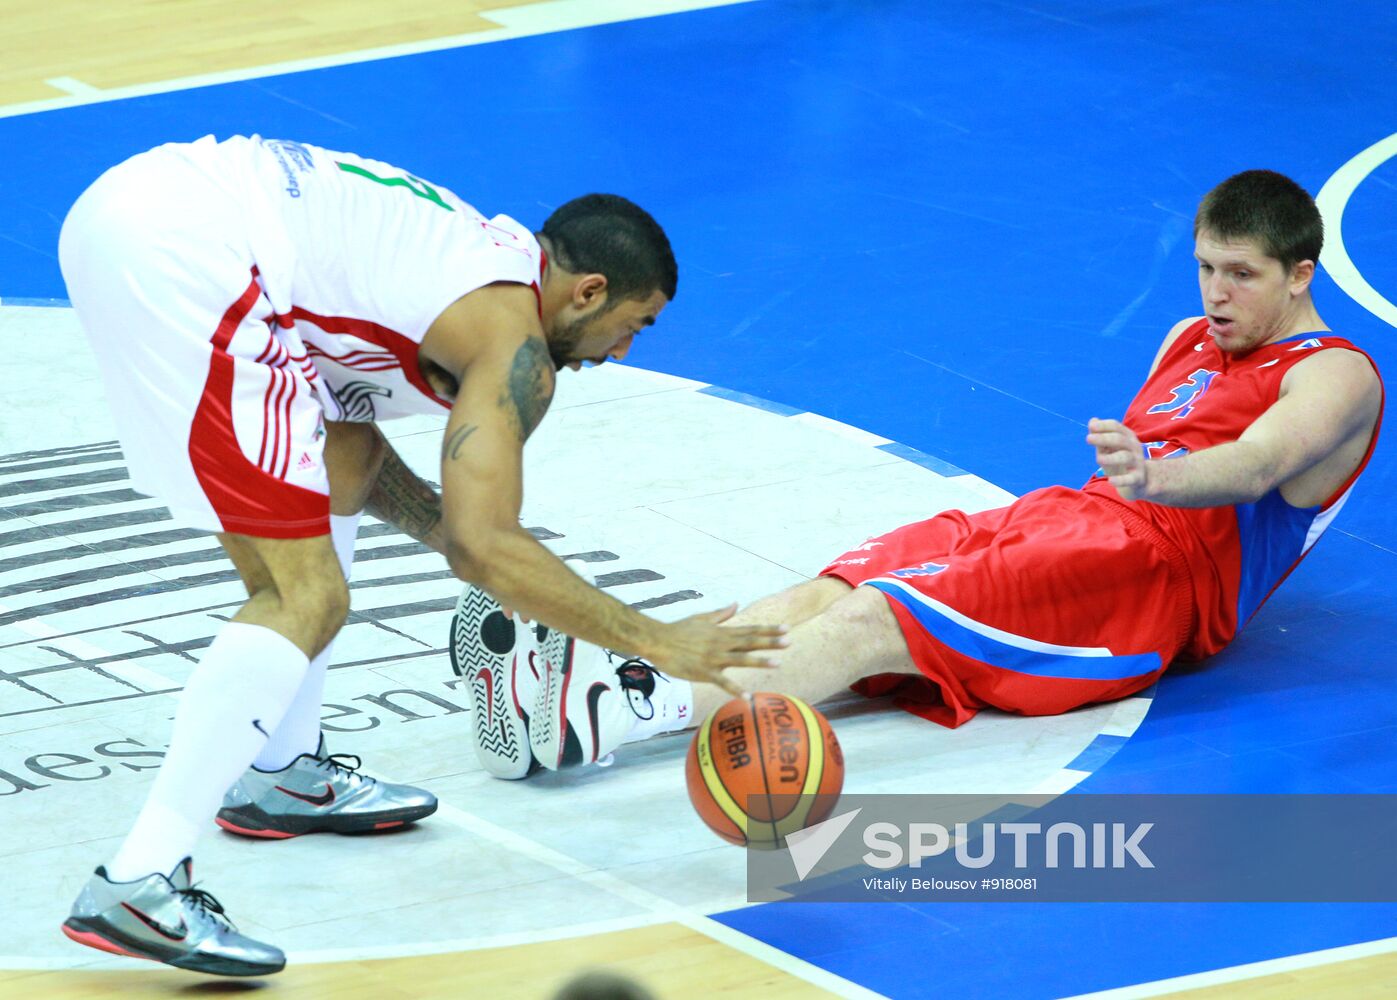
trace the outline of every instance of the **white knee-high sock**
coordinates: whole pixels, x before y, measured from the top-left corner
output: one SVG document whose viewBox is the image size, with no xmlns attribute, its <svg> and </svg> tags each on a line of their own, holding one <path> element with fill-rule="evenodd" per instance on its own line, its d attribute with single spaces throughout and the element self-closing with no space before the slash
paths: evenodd
<svg viewBox="0 0 1397 1000">
<path fill-rule="evenodd" d="M 309 660 L 290 640 L 263 626 L 231 621 L 221 630 L 186 684 L 176 714 L 170 747 L 140 815 L 106 871 L 113 881 L 131 881 L 156 872 L 167 874 L 191 852 L 198 837 L 210 824 L 226 791 L 251 762 L 281 718 L 306 672 Z"/>
<path fill-rule="evenodd" d="M 324 684 L 334 645 L 333 639 L 310 663 L 301 686 L 281 722 L 254 761 L 253 766 L 262 771 L 281 771 L 302 754 L 315 754 L 319 746 Z M 354 545 L 361 514 L 343 516 L 332 515 L 330 519 L 333 544 L 346 582 L 350 579 L 354 555 Z"/>
</svg>

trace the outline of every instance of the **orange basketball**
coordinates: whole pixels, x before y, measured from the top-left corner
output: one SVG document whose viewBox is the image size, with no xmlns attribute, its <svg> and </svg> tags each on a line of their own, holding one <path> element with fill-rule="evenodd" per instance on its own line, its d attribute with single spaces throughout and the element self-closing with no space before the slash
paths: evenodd
<svg viewBox="0 0 1397 1000">
<path fill-rule="evenodd" d="M 749 699 L 733 699 L 714 711 L 698 728 L 687 757 L 686 773 L 689 798 L 705 823 L 722 838 L 734 844 L 766 848 L 781 848 L 787 835 L 828 818 L 843 785 L 844 765 L 840 746 L 824 715 L 797 698 L 776 693 L 755 693 Z"/>
</svg>

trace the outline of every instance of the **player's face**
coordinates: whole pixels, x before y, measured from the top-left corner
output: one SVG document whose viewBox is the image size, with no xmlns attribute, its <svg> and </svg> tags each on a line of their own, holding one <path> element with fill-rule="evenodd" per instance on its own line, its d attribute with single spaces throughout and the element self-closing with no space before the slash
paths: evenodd
<svg viewBox="0 0 1397 1000">
<path fill-rule="evenodd" d="M 652 326 L 669 300 L 657 290 L 645 299 L 626 299 L 608 310 L 605 300 L 591 310 L 572 319 L 549 338 L 551 355 L 558 368 L 567 367 L 577 370 L 586 362 L 601 364 L 608 360 L 621 360 L 627 355 L 637 334 L 646 327 Z"/>
<path fill-rule="evenodd" d="M 1244 353 L 1287 335 L 1300 307 L 1300 295 L 1308 286 L 1308 279 L 1299 282 L 1294 267 L 1289 273 L 1279 261 L 1266 255 L 1253 240 L 1234 241 L 1217 238 L 1203 229 L 1196 240 L 1195 254 L 1199 267 L 1199 280 L 1203 306 L 1209 322 L 1209 330 L 1219 349 L 1234 353 Z"/>
</svg>

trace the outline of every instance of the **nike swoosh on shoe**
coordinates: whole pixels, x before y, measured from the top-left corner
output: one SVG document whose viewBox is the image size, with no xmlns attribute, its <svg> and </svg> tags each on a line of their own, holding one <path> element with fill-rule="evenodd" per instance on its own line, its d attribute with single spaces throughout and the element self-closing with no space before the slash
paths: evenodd
<svg viewBox="0 0 1397 1000">
<path fill-rule="evenodd" d="M 277 790 L 292 797 L 317 806 L 327 806 L 335 800 L 335 793 L 332 786 L 326 783 L 325 792 L 321 795 L 309 795 L 296 792 L 280 786 L 275 786 Z"/>
<path fill-rule="evenodd" d="M 596 761 L 599 755 L 599 717 L 598 704 L 602 695 L 610 689 L 609 685 L 599 681 L 593 683 L 587 694 L 587 706 L 592 742 L 592 753 L 591 760 Z"/>
<path fill-rule="evenodd" d="M 128 903 L 122 901 L 121 906 L 148 927 L 167 939 L 174 941 L 182 941 L 188 936 L 188 926 L 181 916 L 179 928 L 173 929 L 156 920 Z"/>
</svg>

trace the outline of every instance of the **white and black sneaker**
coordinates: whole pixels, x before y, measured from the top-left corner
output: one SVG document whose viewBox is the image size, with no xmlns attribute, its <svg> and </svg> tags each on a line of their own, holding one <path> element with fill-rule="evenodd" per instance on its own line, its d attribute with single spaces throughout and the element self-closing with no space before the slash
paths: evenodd
<svg viewBox="0 0 1397 1000">
<path fill-rule="evenodd" d="M 538 767 L 530 748 L 530 713 L 542 670 L 538 662 L 538 650 L 534 629 L 505 614 L 501 604 L 480 588 L 467 584 L 460 598 L 451 624 L 450 653 L 453 671 L 463 679 L 471 695 L 472 712 L 471 725 L 477 755 L 483 768 L 497 778 L 522 779 Z"/>
<path fill-rule="evenodd" d="M 625 741 L 637 725 L 649 721 L 656 715 L 652 701 L 658 672 L 644 660 L 629 658 L 551 630 L 541 630 L 540 651 L 545 673 L 535 698 L 529 737 L 533 754 L 544 768 L 555 770 L 602 761 Z"/>
</svg>

